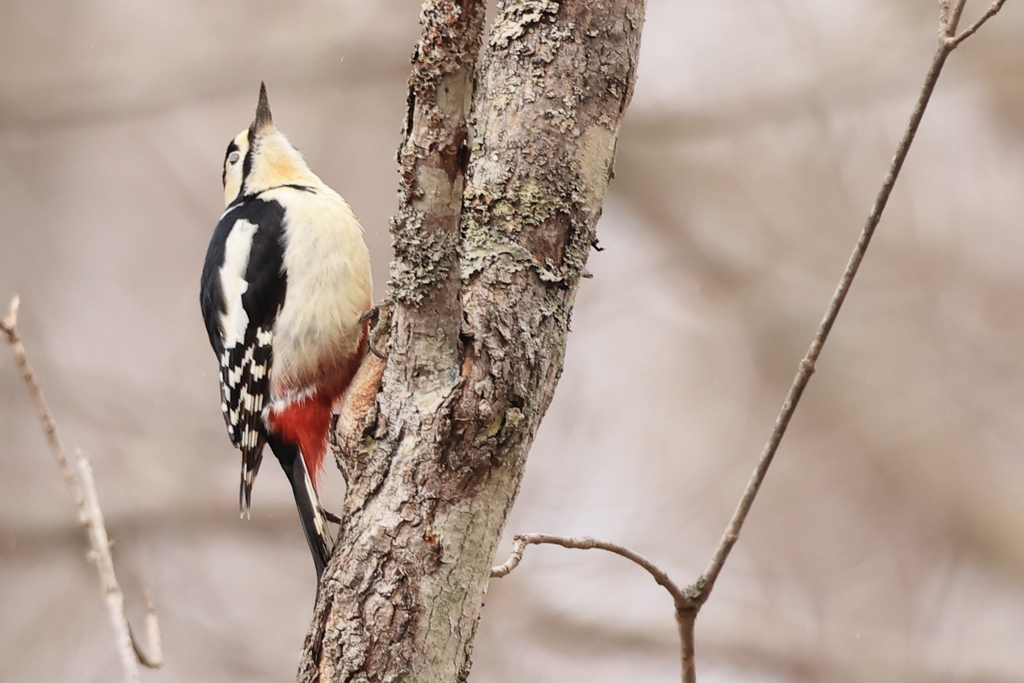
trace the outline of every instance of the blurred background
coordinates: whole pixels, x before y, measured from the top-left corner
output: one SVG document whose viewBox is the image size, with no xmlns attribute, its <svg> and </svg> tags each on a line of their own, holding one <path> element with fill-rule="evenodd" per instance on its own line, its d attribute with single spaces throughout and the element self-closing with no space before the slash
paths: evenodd
<svg viewBox="0 0 1024 683">
<path fill-rule="evenodd" d="M 324 179 L 347 198 L 367 229 L 380 295 L 385 289 L 408 58 L 418 33 L 418 3 L 411 0 L 266 2 L 2 1 L 0 27 L 0 306 L 21 293 L 20 330 L 66 443 L 91 456 L 132 620 L 140 627 L 144 591 L 153 595 L 162 624 L 166 665 L 144 681 L 292 681 L 314 598 L 314 574 L 284 478 L 271 460 L 259 479 L 250 522 L 237 517 L 238 456 L 226 439 L 218 405 L 217 373 L 198 310 L 198 280 L 206 246 L 222 207 L 220 168 L 226 143 L 251 120 L 260 80 L 266 80 L 276 121 Z M 562 382 L 536 442 L 498 560 L 503 561 L 513 532 L 589 535 L 632 546 L 687 584 L 703 570 L 734 508 L 874 198 L 934 50 L 938 10 L 933 0 L 649 1 L 636 94 L 623 128 L 590 279 L 582 283 Z M 867 259 L 742 536 L 696 626 L 701 681 L 1020 681 L 1024 675 L 1024 85 L 1024 10 L 1014 2 L 952 56 Z M 2 349 L 0 364 L 0 682 L 121 681 L 108 620 L 75 516 L 9 352 Z M 677 644 L 670 600 L 642 571 L 615 556 L 535 546 L 512 576 L 492 582 L 475 649 L 472 681 L 678 681 Z M 327 507 L 338 508 L 343 484 L 335 471 L 324 484 Z M 965 15 L 971 20 L 988 4 L 973 0 Z"/>
</svg>

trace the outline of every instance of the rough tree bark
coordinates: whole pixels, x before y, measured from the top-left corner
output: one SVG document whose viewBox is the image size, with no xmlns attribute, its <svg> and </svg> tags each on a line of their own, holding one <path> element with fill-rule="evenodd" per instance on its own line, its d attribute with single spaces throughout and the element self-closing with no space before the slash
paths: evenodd
<svg viewBox="0 0 1024 683">
<path fill-rule="evenodd" d="M 496 546 L 520 484 L 527 453 L 560 376 L 572 305 L 592 245 L 611 168 L 620 122 L 632 93 L 644 10 L 644 0 L 515 0 L 502 2 L 482 52 L 484 3 L 477 0 L 426 0 L 421 16 L 422 36 L 413 58 L 406 137 L 400 150 L 400 208 L 391 228 L 395 247 L 389 305 L 377 330 L 388 362 L 372 360 L 362 369 L 356 410 L 348 405 L 338 424 L 339 464 L 348 482 L 338 546 L 325 573 L 300 666 L 299 681 L 462 681 L 468 675 L 472 645 Z"/>
</svg>

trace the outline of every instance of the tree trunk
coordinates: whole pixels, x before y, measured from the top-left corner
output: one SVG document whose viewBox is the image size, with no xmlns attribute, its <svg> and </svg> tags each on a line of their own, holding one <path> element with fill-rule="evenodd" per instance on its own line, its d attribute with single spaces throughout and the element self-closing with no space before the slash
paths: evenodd
<svg viewBox="0 0 1024 683">
<path fill-rule="evenodd" d="M 485 3 L 474 0 L 427 0 L 422 13 L 423 35 L 413 57 L 406 136 L 398 155 L 401 169 L 400 208 L 391 228 L 395 247 L 389 306 L 378 330 L 387 361 L 368 360 L 338 424 L 339 462 L 348 484 L 338 545 L 323 578 L 299 673 L 299 681 L 463 681 L 468 674 L 472 644 L 498 540 L 521 481 L 528 451 L 560 376 L 572 305 L 592 245 L 611 168 L 620 121 L 632 93 L 644 8 L 644 0 L 519 0 L 499 3 L 497 17 L 478 63 Z"/>
</svg>

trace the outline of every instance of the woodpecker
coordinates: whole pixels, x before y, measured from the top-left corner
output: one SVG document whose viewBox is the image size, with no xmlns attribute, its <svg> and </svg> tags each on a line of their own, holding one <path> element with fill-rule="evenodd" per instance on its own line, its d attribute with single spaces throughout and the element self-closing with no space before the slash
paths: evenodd
<svg viewBox="0 0 1024 683">
<path fill-rule="evenodd" d="M 331 551 L 331 539 L 317 491 L 319 476 L 327 450 L 333 407 L 343 395 L 367 350 L 367 324 L 361 315 L 372 306 L 372 286 L 369 255 L 361 227 L 345 200 L 310 170 L 302 156 L 273 124 L 265 87 L 262 83 L 254 121 L 227 146 L 222 175 L 226 207 L 212 235 L 201 277 L 200 303 L 208 335 L 220 367 L 221 407 L 231 442 L 242 452 L 240 507 L 243 518 L 249 515 L 252 487 L 267 443 L 289 479 L 319 580 Z"/>
</svg>

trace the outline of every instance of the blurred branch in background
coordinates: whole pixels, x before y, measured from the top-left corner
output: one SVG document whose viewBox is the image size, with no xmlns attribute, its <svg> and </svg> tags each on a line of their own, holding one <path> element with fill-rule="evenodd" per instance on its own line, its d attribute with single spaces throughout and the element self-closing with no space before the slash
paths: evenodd
<svg viewBox="0 0 1024 683">
<path fill-rule="evenodd" d="M 115 574 L 111 552 L 111 542 L 108 537 L 96 490 L 91 466 L 87 458 L 78 453 L 74 466 L 69 462 L 58 434 L 57 429 L 17 331 L 17 319 L 21 299 L 16 295 L 12 300 L 8 314 L 0 323 L 0 329 L 6 336 L 31 397 L 45 435 L 49 443 L 73 501 L 78 509 L 80 523 L 85 527 L 91 549 L 87 557 L 96 564 L 116 639 L 117 646 L 127 681 L 134 683 L 140 682 L 139 663 L 149 668 L 159 668 L 162 664 L 162 651 L 159 627 L 154 607 L 148 595 L 146 601 L 146 634 L 148 643 L 147 652 L 141 648 L 133 635 L 125 613 L 124 597 Z"/>
<path fill-rule="evenodd" d="M 996 0 L 982 16 L 961 33 L 956 31 L 967 0 L 958 0 L 952 8 L 948 0 L 939 0 L 940 18 L 938 46 L 908 123 L 874 203 L 823 319 L 798 370 L 752 476 L 707 569 L 693 585 L 682 590 L 661 570 L 640 555 L 621 546 L 588 538 L 570 538 L 536 534 L 516 535 L 510 558 L 503 564 L 492 569 L 491 577 L 505 576 L 517 566 L 527 544 L 554 544 L 577 549 L 603 549 L 627 558 L 643 567 L 673 596 L 681 643 L 682 680 L 686 683 L 696 683 L 694 631 L 696 617 L 704 603 L 708 600 L 725 562 L 738 539 L 744 523 L 805 389 L 815 370 L 815 365 L 855 278 L 883 213 L 918 129 L 946 60 L 950 53 L 973 34 L 1002 8 L 1006 0 Z"/>
</svg>

